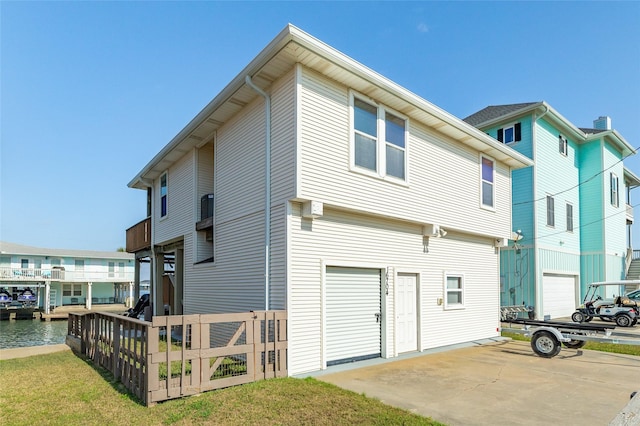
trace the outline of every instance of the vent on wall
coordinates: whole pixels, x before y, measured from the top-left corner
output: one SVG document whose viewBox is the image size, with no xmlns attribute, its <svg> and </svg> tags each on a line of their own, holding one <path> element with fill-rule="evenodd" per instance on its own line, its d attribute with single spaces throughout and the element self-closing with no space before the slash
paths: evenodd
<svg viewBox="0 0 640 426">
<path fill-rule="evenodd" d="M 214 198 L 214 194 L 207 194 L 201 197 L 201 221 L 208 218 L 213 217 Z"/>
</svg>

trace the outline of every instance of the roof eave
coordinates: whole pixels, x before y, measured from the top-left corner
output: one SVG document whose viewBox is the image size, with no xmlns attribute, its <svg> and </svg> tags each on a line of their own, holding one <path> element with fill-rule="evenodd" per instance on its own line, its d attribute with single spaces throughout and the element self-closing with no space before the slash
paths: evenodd
<svg viewBox="0 0 640 426">
<path fill-rule="evenodd" d="M 148 182 L 144 182 L 146 175 L 160 163 L 188 137 L 196 128 L 239 90 L 245 85 L 245 79 L 247 75 L 253 76 L 283 49 L 289 42 L 293 42 L 362 79 L 366 80 L 408 103 L 428 113 L 441 122 L 457 129 L 469 136 L 479 141 L 485 146 L 487 151 L 501 153 L 499 160 L 513 168 L 529 167 L 534 163 L 527 157 L 505 146 L 476 128 L 466 123 L 376 72 L 370 69 L 332 47 L 292 25 L 288 24 L 246 67 L 151 160 L 129 183 L 129 187 L 142 189 L 148 187 Z"/>
<path fill-rule="evenodd" d="M 615 146 L 620 149 L 621 152 L 624 157 L 637 154 L 636 150 L 617 130 L 613 129 L 602 132 L 590 134 L 586 135 L 586 140 L 589 141 L 607 138 L 614 143 Z"/>
</svg>

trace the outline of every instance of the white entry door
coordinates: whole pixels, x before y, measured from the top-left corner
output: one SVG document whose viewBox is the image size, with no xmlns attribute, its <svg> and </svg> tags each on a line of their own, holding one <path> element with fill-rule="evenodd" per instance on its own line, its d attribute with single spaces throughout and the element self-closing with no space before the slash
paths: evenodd
<svg viewBox="0 0 640 426">
<path fill-rule="evenodd" d="M 417 351 L 417 275 L 399 274 L 397 278 L 396 324 L 397 342 L 397 352 L 400 353 L 413 351 Z"/>
</svg>

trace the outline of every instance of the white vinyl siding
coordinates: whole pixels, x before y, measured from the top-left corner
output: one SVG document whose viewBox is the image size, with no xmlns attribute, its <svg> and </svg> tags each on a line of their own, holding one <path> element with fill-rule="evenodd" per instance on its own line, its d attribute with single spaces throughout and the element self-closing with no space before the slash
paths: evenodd
<svg viewBox="0 0 640 426">
<path fill-rule="evenodd" d="M 197 177 L 197 185 L 196 198 L 194 201 L 196 208 L 195 217 L 195 221 L 203 220 L 201 208 L 202 197 L 214 193 L 214 154 L 213 143 L 209 143 L 197 150 L 197 167 L 196 171 Z M 207 240 L 207 234 L 204 230 L 196 233 L 196 254 L 195 261 L 201 261 L 213 257 L 213 242 Z M 214 195 L 214 211 L 215 209 L 215 193 Z"/>
<path fill-rule="evenodd" d="M 194 232 L 195 228 L 194 212 L 196 208 L 195 204 L 194 171 L 194 155 L 190 152 L 187 153 L 173 165 L 169 169 L 167 209 L 169 213 L 161 220 L 154 221 L 152 231 L 154 235 L 153 242 L 159 244 L 174 239 L 182 237 L 186 234 Z M 156 211 L 160 213 L 160 198 L 155 201 Z M 156 180 L 158 195 L 160 190 L 160 178 Z"/>
<path fill-rule="evenodd" d="M 289 335 L 289 374 L 298 374 L 323 368 L 322 360 L 322 289 L 323 263 L 336 266 L 387 269 L 383 279 L 382 310 L 383 356 L 393 356 L 395 324 L 394 291 L 394 270 L 409 271 L 421 277 L 418 284 L 420 324 L 419 350 L 497 336 L 499 300 L 498 257 L 491 239 L 457 235 L 450 231 L 445 238 L 431 238 L 426 254 L 421 226 L 399 221 L 386 220 L 365 215 L 348 213 L 325 208 L 323 217 L 313 220 L 301 218 L 301 205 L 293 202 L 290 223 L 290 254 Z M 465 309 L 447 311 L 436 300 L 444 298 L 443 275 L 446 270 L 453 270 L 465 276 Z M 459 263 L 459 253 L 465 253 L 467 261 Z"/>
<path fill-rule="evenodd" d="M 215 262 L 191 266 L 188 260 L 192 255 L 187 249 L 189 245 L 185 237 L 185 280 L 184 313 L 239 312 L 265 309 L 265 252 L 264 225 L 265 167 L 264 157 L 265 131 L 264 98 L 258 97 L 217 131 L 215 145 L 215 189 L 214 240 Z M 295 183 L 295 169 L 294 164 L 295 142 L 295 86 L 292 72 L 278 81 L 269 89 L 272 99 L 272 189 L 270 260 L 270 309 L 286 309 L 286 213 L 284 199 L 293 198 Z M 190 223 L 189 235 L 194 233 L 194 223 Z"/>
<path fill-rule="evenodd" d="M 478 181 L 478 152 L 468 146 L 447 137 L 413 119 L 408 120 L 407 165 L 410 175 L 407 183 L 390 184 L 387 180 L 373 179 L 367 174 L 354 172 L 350 168 L 350 90 L 304 68 L 301 73 L 300 87 L 301 111 L 299 118 L 300 150 L 300 177 L 298 199 L 321 200 L 328 204 L 416 222 L 433 223 L 457 228 L 469 232 L 492 235 L 510 235 L 511 194 L 510 189 L 510 168 L 499 162 L 495 163 L 495 211 L 480 208 L 480 192 L 477 185 L 469 184 Z M 383 99 L 377 101 L 384 104 Z"/>
</svg>

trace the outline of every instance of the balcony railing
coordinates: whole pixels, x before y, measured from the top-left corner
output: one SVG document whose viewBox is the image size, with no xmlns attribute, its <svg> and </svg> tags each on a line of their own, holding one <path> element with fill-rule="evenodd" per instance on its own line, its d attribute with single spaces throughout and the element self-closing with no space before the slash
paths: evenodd
<svg viewBox="0 0 640 426">
<path fill-rule="evenodd" d="M 151 218 L 147 218 L 126 230 L 126 251 L 129 253 L 134 253 L 151 248 Z"/>
<path fill-rule="evenodd" d="M 626 216 L 627 222 L 631 223 L 631 225 L 634 221 L 634 211 L 633 206 L 632 206 L 628 204 L 626 206 Z"/>
<path fill-rule="evenodd" d="M 31 281 L 35 282 L 50 281 L 81 282 L 130 282 L 134 281 L 134 277 L 133 272 L 128 273 L 119 271 L 115 272 L 95 271 L 88 270 L 80 271 L 66 271 L 62 269 L 23 268 L 22 268 L 0 267 L 0 281 Z"/>
</svg>

